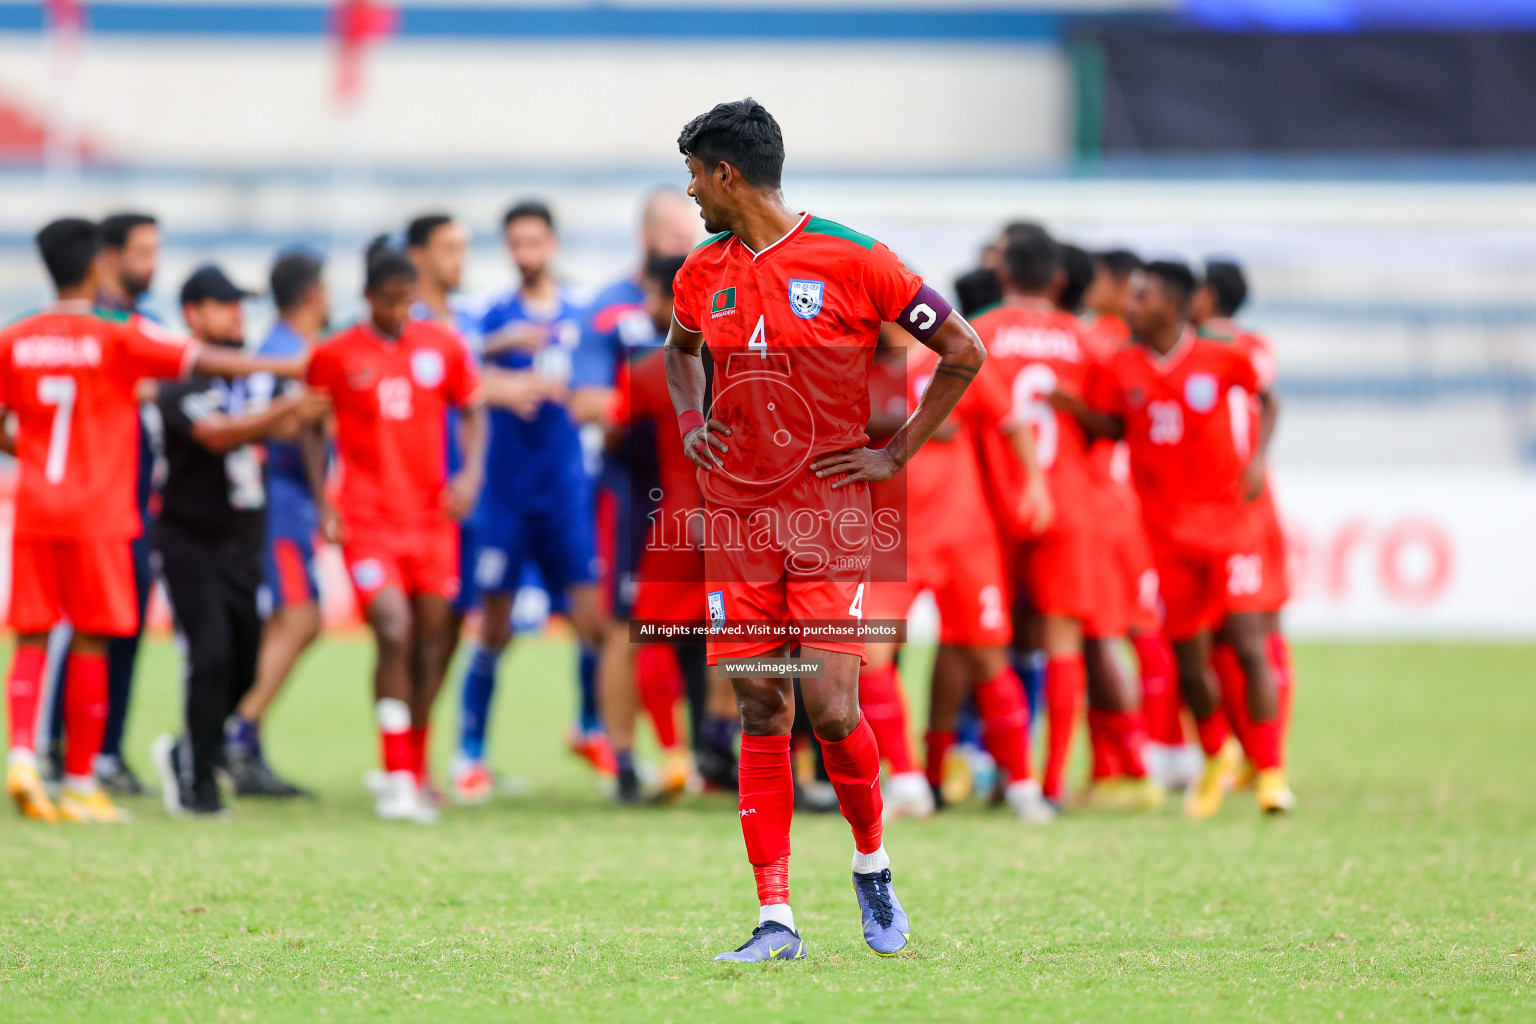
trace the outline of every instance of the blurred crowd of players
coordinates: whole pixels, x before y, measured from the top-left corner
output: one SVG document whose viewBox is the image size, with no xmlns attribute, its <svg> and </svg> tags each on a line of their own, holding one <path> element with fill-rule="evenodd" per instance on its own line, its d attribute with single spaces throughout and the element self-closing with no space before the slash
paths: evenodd
<svg viewBox="0 0 1536 1024">
<path fill-rule="evenodd" d="M 735 788 L 736 706 L 728 684 L 707 667 L 702 639 L 636 644 L 629 622 L 705 618 L 702 556 L 655 543 L 650 527 L 703 503 L 677 434 L 660 348 L 672 321 L 672 280 L 701 233 L 693 202 L 661 190 L 645 199 L 636 270 L 591 297 L 560 279 L 556 215 L 537 200 L 512 205 L 500 224 L 517 283 L 488 301 L 460 296 L 469 228 L 447 213 L 424 213 L 367 250 L 364 319 L 333 332 L 322 261 L 303 250 L 280 254 L 266 284 L 278 318 L 265 338 L 248 345 L 241 307 L 250 296 L 214 265 L 198 268 L 180 293 L 192 349 L 246 349 L 270 364 L 193 370 L 190 381 L 156 384 L 153 365 L 120 376 L 120 390 L 139 406 L 135 487 L 140 529 L 120 530 L 131 616 L 85 627 L 96 608 L 71 609 L 70 589 L 97 585 L 74 569 L 51 569 L 63 592 L 31 580 L 13 585 L 13 627 L 25 637 L 52 626 L 46 645 L 20 648 L 10 676 L 10 791 L 25 815 L 49 820 L 124 821 L 110 797 L 145 792 L 121 748 L 144 609 L 156 573 L 166 583 L 187 663 L 184 729 L 150 751 L 167 809 L 178 814 L 225 816 L 227 795 L 280 798 L 306 795 L 267 765 L 260 724 L 301 656 L 322 632 L 315 544 L 336 541 L 378 646 L 374 691 L 382 766 L 369 777 L 380 817 L 430 823 L 449 803 L 479 804 L 516 787 L 489 763 L 488 731 L 500 660 L 515 631 L 540 624 L 527 595 L 542 590 L 578 636 L 577 709 L 568 742 L 625 804 Z M 1282 768 L 1292 669 L 1278 617 L 1285 600 L 1285 545 L 1263 459 L 1276 418 L 1274 355 L 1265 340 L 1235 324 L 1248 287 L 1236 263 L 1213 260 L 1201 268 L 1060 244 L 1036 224 L 1010 224 L 955 284 L 956 303 L 989 348 L 983 372 L 939 435 L 876 497 L 905 517 L 904 566 L 870 584 L 865 619 L 904 619 L 920 592 L 932 592 L 941 624 L 920 763 L 895 644 L 869 644 L 859 697 L 885 762 L 886 815 L 923 817 L 965 798 L 995 799 L 1034 823 L 1076 806 L 1153 812 L 1178 788 L 1191 816 L 1212 815 L 1228 791 L 1251 780 L 1265 811 L 1291 807 Z M 47 314 L 76 317 L 60 336 L 97 321 L 173 344 L 137 310 L 154 277 L 160 231 L 153 217 L 134 212 L 92 224 L 90 277 L 64 281 L 39 236 L 62 301 Z M 874 355 L 869 433 L 877 446 L 902 423 L 932 371 L 933 355 L 889 324 Z M 430 719 L 462 637 L 454 754 L 440 788 L 429 768 Z M 809 726 L 796 723 L 797 804 L 837 809 Z M 1045 486 L 1033 493 L 1005 432 L 1030 426 Z M 1151 424 L 1140 450 L 1168 449 L 1164 464 L 1135 463 L 1123 435 L 1137 417 Z M 58 398 L 30 381 L 44 433 L 57 443 Z M 1079 786 L 1067 778 L 1075 739 L 1086 721 L 1089 770 Z M 659 764 L 636 761 L 641 711 L 654 730 Z M 37 337 L 13 328 L 0 337 L 2 363 Z M 15 378 L 0 385 L 0 404 L 27 418 Z M 16 622 L 16 586 L 49 596 Z M 18 489 L 18 544 L 26 535 L 26 483 Z M 1228 501 L 1231 479 L 1242 480 L 1241 510 Z M 70 528 L 35 527 L 52 544 Z"/>
</svg>

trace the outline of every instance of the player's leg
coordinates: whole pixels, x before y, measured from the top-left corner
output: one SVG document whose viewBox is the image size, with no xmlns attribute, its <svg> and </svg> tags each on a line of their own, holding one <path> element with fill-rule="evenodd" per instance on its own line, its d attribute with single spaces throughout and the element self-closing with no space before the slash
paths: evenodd
<svg viewBox="0 0 1536 1024">
<path fill-rule="evenodd" d="M 1270 663 L 1265 619 L 1261 613 L 1233 613 L 1226 618 L 1223 629 L 1245 685 L 1240 693 L 1234 689 L 1227 702 L 1232 710 L 1240 714 L 1246 736 L 1244 748 L 1256 771 L 1255 789 L 1260 808 L 1268 813 L 1286 812 L 1294 806 L 1294 797 L 1285 781 L 1281 760 L 1281 726 L 1280 707 L 1275 680 Z"/>
<path fill-rule="evenodd" d="M 930 675 L 928 726 L 925 735 L 925 774 L 937 807 L 943 807 L 946 802 L 964 799 L 971 784 L 968 774 L 963 777 L 964 793 L 954 791 L 945 776 L 948 757 L 956 742 L 965 708 L 972 692 L 972 672 L 962 651 L 941 643 L 935 653 Z M 963 758 L 956 758 L 956 763 L 964 765 Z"/>
<path fill-rule="evenodd" d="M 152 752 L 167 810 L 171 813 L 218 816 L 225 811 L 214 772 L 221 762 L 232 660 L 230 620 L 226 610 L 220 548 L 189 536 L 162 520 L 156 526 L 155 548 L 185 660 L 184 677 L 183 728 L 180 737 L 160 736 Z"/>
<path fill-rule="evenodd" d="M 225 696 L 224 739 L 221 761 L 224 771 L 234 782 L 237 795 L 290 796 L 291 787 L 271 787 L 271 792 L 259 784 L 253 788 L 248 772 L 242 787 L 240 775 L 233 769 L 228 741 L 237 708 L 255 685 L 263 632 L 260 559 L 255 550 L 244 556 L 232 553 L 224 568 L 224 602 L 230 626 L 230 650 L 231 664 Z"/>
<path fill-rule="evenodd" d="M 793 689 L 789 679 L 733 678 L 731 684 L 740 714 L 742 732 L 739 771 L 738 813 L 749 861 L 752 865 L 760 907 L 757 925 L 750 940 L 736 950 L 716 956 L 717 960 L 746 962 L 773 959 L 797 959 L 805 955 L 805 946 L 798 934 L 790 901 L 789 877 L 790 835 L 794 806 L 794 783 L 789 743 L 795 715 Z M 789 652 L 787 644 L 752 656 L 783 657 Z"/>
<path fill-rule="evenodd" d="M 1082 624 L 1078 618 L 1062 615 L 1046 615 L 1043 622 L 1044 647 L 1048 657 L 1046 683 L 1047 725 L 1047 755 L 1042 785 L 1045 797 L 1058 805 L 1063 797 L 1066 771 L 1086 689 L 1086 673 L 1082 652 Z"/>
<path fill-rule="evenodd" d="M 802 657 L 821 659 L 825 669 L 821 678 L 802 678 L 802 695 L 813 728 L 821 746 L 827 771 L 838 797 L 839 807 L 853 832 L 855 847 L 852 865 L 854 888 L 859 904 L 866 943 L 879 955 L 892 955 L 906 946 L 912 928 L 892 885 L 891 862 L 883 842 L 883 806 L 879 782 L 880 760 L 875 735 L 859 712 L 858 687 L 859 654 L 852 652 L 802 648 Z"/>
<path fill-rule="evenodd" d="M 516 590 L 523 576 L 528 542 L 527 526 L 522 515 L 512 510 L 500 510 L 477 525 L 472 585 L 479 595 L 480 620 L 464 667 L 460 688 L 458 743 L 451 774 L 454 800 L 465 805 L 487 802 L 493 790 L 493 781 L 485 753 L 492 701 L 495 692 L 499 662 L 512 636 L 511 617 Z"/>
<path fill-rule="evenodd" d="M 48 613 L 42 611 L 44 622 L 37 619 L 42 604 L 36 591 L 35 565 L 26 565 L 14 556 L 26 543 L 16 539 L 13 549 L 13 587 L 10 623 L 18 632 L 7 680 L 7 702 L 9 729 L 9 742 L 7 762 L 7 790 L 22 816 L 51 823 L 57 822 L 57 811 L 45 788 L 39 770 L 36 749 L 36 727 L 39 699 L 47 655 L 48 628 L 45 622 Z"/>
<path fill-rule="evenodd" d="M 412 611 L 415 624 L 411 700 L 413 770 L 420 786 L 430 786 L 429 760 L 431 715 L 446 675 L 453 615 L 451 599 L 443 594 L 428 591 L 416 594 L 412 599 Z"/>
<path fill-rule="evenodd" d="M 143 786 L 127 762 L 122 747 L 146 611 L 154 580 L 150 559 L 152 544 L 146 533 L 130 542 L 135 585 L 138 628 L 129 636 L 109 638 L 107 650 L 108 712 L 105 735 L 95 768 L 97 779 L 109 794 L 127 796 L 144 795 Z"/>
<path fill-rule="evenodd" d="M 285 536 L 272 535 L 265 544 L 263 576 L 272 608 L 262 628 L 254 683 L 241 699 L 226 725 L 226 764 L 239 794 L 283 797 L 300 795 L 305 791 L 278 777 L 266 763 L 260 729 L 265 716 L 291 675 L 300 657 L 319 637 L 322 624 L 318 585 L 313 569 L 313 544 L 298 528 Z"/>
<path fill-rule="evenodd" d="M 436 811 L 421 798 L 414 772 L 415 760 L 412 733 L 411 701 L 414 687 L 412 653 L 416 627 L 411 603 L 401 583 L 395 581 L 374 593 L 366 606 L 366 617 L 376 643 L 376 661 L 374 675 L 375 714 L 380 736 L 381 761 L 385 779 L 376 806 L 376 814 L 388 820 L 411 820 L 426 823 L 435 820 Z"/>
<path fill-rule="evenodd" d="M 875 736 L 880 755 L 890 771 L 885 783 L 885 813 L 888 821 L 907 816 L 922 818 L 931 815 L 935 809 L 933 793 L 924 774 L 918 770 L 911 745 L 908 710 L 898 665 L 899 645 L 894 643 L 870 643 L 866 645 L 867 662 L 859 672 L 858 692 L 860 708 Z M 900 582 L 872 581 L 867 585 L 864 617 L 866 621 L 904 621 L 917 592 L 916 585 Z"/>
<path fill-rule="evenodd" d="M 1094 783 L 1089 792 L 1089 801 L 1110 809 L 1131 810 L 1157 810 L 1167 797 L 1163 786 L 1148 777 L 1145 761 L 1146 734 L 1138 685 L 1126 677 L 1114 655 L 1113 640 L 1095 636 L 1084 639 L 1084 657 L 1088 680 L 1090 742 L 1094 751 Z"/>
</svg>

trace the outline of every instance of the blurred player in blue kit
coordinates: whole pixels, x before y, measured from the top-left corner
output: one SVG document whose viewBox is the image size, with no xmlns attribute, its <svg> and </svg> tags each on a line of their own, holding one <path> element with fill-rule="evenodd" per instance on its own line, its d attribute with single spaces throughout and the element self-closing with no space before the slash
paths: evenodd
<svg viewBox="0 0 1536 1024">
<path fill-rule="evenodd" d="M 598 590 L 599 568 L 594 546 L 591 487 L 578 428 L 565 403 L 584 310 L 577 297 L 557 280 L 552 263 L 559 247 L 552 213 L 543 203 L 523 202 L 512 207 L 503 218 L 504 237 L 521 286 L 488 308 L 479 324 L 486 368 L 497 373 L 497 396 L 492 409 L 486 485 L 474 519 L 476 551 L 469 581 L 479 593 L 481 624 L 463 682 L 459 746 L 453 769 L 453 793 L 459 802 L 476 803 L 488 799 L 493 784 L 485 760 L 485 742 L 497 663 L 511 636 L 510 616 L 514 597 L 529 565 L 535 566 L 556 607 L 562 606 L 583 642 L 580 716 L 571 736 L 571 747 L 605 774 L 613 774 L 612 751 L 602 733 L 596 702 L 596 654 L 607 628 Z"/>
</svg>

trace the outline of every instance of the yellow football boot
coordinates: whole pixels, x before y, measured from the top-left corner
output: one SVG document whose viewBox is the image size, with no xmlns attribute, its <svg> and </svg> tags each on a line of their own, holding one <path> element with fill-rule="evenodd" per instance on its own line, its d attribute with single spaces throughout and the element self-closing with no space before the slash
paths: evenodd
<svg viewBox="0 0 1536 1024">
<path fill-rule="evenodd" d="M 1197 819 L 1206 819 L 1217 813 L 1235 778 L 1240 756 L 1239 746 L 1230 739 L 1214 756 L 1208 757 L 1202 776 L 1194 788 L 1189 791 L 1185 804 L 1186 816 Z"/>
<path fill-rule="evenodd" d="M 1259 807 L 1265 814 L 1280 814 L 1289 812 L 1295 807 L 1296 799 L 1285 778 L 1283 771 L 1279 769 L 1271 769 L 1258 773 L 1255 779 L 1256 799 Z"/>
<path fill-rule="evenodd" d="M 7 790 L 22 815 L 27 818 L 53 824 L 58 822 L 58 811 L 48 795 L 35 764 L 22 761 L 10 763 L 7 774 Z"/>
<path fill-rule="evenodd" d="M 663 753 L 661 772 L 659 798 L 665 800 L 672 799 L 683 793 L 689 788 L 694 772 L 693 760 L 686 748 L 680 748 Z"/>
<path fill-rule="evenodd" d="M 98 786 L 87 790 L 82 790 L 65 787 L 60 797 L 58 808 L 61 819 L 67 822 L 91 824 L 96 823 L 106 824 L 125 823 L 131 820 L 131 813 L 114 805 L 103 789 Z"/>
</svg>

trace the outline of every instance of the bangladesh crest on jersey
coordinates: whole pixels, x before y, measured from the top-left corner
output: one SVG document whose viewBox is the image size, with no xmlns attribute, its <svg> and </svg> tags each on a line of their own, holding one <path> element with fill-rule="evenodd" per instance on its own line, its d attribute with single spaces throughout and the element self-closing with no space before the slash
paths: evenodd
<svg viewBox="0 0 1536 1024">
<path fill-rule="evenodd" d="M 790 279 L 788 295 L 792 311 L 799 318 L 810 319 L 816 316 L 822 309 L 824 288 L 824 282 L 816 281 Z"/>
</svg>

